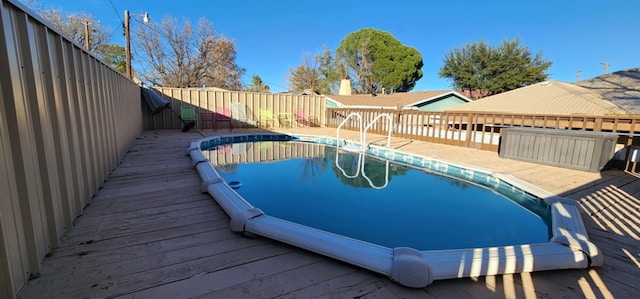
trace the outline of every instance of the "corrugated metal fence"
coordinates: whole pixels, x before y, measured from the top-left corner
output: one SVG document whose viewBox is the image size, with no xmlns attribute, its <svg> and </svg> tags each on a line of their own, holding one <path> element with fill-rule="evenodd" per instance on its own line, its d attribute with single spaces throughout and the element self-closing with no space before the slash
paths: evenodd
<svg viewBox="0 0 640 299">
<path fill-rule="evenodd" d="M 260 124 L 260 109 L 268 109 L 274 117 L 274 121 L 267 125 L 277 127 L 284 126 L 285 122 L 280 121 L 280 116 L 287 114 L 295 120 L 296 116 L 303 117 L 313 126 L 322 126 L 325 122 L 325 97 L 316 95 L 275 94 L 233 91 L 224 91 L 205 88 L 176 88 L 154 87 L 171 101 L 171 108 L 173 112 L 165 110 L 156 114 L 146 113 L 145 118 L 145 129 L 178 129 L 182 127 L 182 122 L 175 116 L 180 114 L 180 106 L 195 106 L 200 113 L 218 114 L 222 109 L 230 112 L 234 111 L 231 103 L 240 103 L 246 113 L 248 120 L 241 120 L 235 115 L 230 115 L 234 121 L 234 125 L 246 125 L 242 122 L 250 121 Z M 204 123 L 205 127 L 212 124 Z"/>
<path fill-rule="evenodd" d="M 23 283 L 40 271 L 40 262 L 50 250 L 58 245 L 59 237 L 72 223 L 123 156 L 135 138 L 142 132 L 143 126 L 139 86 L 122 76 L 46 25 L 44 21 L 30 12 L 21 4 L 13 0 L 3 0 L 0 14 L 0 157 L 0 298 L 13 298 Z"/>
</svg>

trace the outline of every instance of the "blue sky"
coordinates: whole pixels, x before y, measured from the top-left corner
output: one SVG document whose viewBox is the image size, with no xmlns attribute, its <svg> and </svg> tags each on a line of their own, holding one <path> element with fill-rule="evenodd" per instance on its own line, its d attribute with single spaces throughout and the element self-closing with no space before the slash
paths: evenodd
<svg viewBox="0 0 640 299">
<path fill-rule="evenodd" d="M 451 50 L 482 39 L 495 47 L 505 39 L 521 38 L 521 45 L 528 47 L 532 53 L 542 52 L 545 59 L 554 63 L 548 71 L 551 80 L 575 82 L 577 70 L 581 71 L 581 80 L 603 74 L 605 63 L 609 63 L 609 72 L 625 69 L 640 67 L 640 1 L 634 0 L 597 1 L 593 0 L 572 1 L 564 0 L 508 0 L 488 1 L 466 0 L 430 1 L 326 0 L 321 1 L 287 0 L 258 1 L 244 0 L 222 1 L 156 0 L 152 1 L 108 0 L 38 0 L 43 7 L 61 9 L 66 13 L 82 11 L 94 15 L 103 25 L 113 31 L 112 42 L 124 45 L 121 23 L 125 9 L 134 14 L 148 12 L 152 21 L 159 21 L 166 16 L 176 17 L 180 21 L 187 19 L 195 23 L 203 17 L 212 21 L 216 31 L 235 42 L 238 65 L 247 69 L 243 82 L 250 83 L 252 75 L 259 75 L 274 93 L 288 90 L 289 69 L 302 64 L 305 55 L 319 55 L 325 45 L 334 51 L 348 34 L 363 28 L 372 28 L 389 32 L 403 44 L 417 49 L 422 54 L 424 75 L 413 91 L 451 89 L 451 81 L 437 77 L 442 66 L 444 55 Z M 132 27 L 141 25 L 132 21 Z"/>
</svg>

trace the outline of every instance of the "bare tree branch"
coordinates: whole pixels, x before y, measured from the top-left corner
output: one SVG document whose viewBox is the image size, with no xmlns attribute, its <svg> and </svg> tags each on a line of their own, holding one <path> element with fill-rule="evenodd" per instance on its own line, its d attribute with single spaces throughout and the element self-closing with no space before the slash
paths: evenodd
<svg viewBox="0 0 640 299">
<path fill-rule="evenodd" d="M 196 31 L 188 19 L 180 26 L 175 18 L 165 17 L 160 26 L 153 24 L 137 27 L 135 44 L 140 51 L 147 66 L 139 75 L 142 79 L 155 85 L 175 87 L 192 87 L 211 86 L 234 90 L 241 90 L 241 77 L 245 74 L 245 69 L 238 67 L 235 62 L 236 55 L 235 44 L 231 40 L 217 35 L 212 23 L 206 19 L 200 19 Z"/>
</svg>

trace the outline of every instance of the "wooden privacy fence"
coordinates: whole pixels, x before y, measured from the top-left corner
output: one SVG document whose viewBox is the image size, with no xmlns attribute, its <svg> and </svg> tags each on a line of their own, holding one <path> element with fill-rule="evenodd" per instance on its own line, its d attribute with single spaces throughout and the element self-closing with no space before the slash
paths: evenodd
<svg viewBox="0 0 640 299">
<path fill-rule="evenodd" d="M 165 110 L 155 114 L 145 113 L 145 129 L 178 129 L 182 127 L 182 122 L 175 116 L 180 114 L 180 108 L 186 106 L 195 107 L 201 116 L 200 123 L 206 128 L 211 128 L 217 126 L 226 128 L 229 124 L 219 123 L 208 123 L 206 117 L 220 117 L 223 110 L 229 113 L 234 127 L 258 126 L 265 127 L 278 127 L 299 125 L 320 126 L 325 122 L 325 97 L 316 95 L 277 94 L 219 90 L 204 88 L 176 88 L 154 87 L 172 102 L 170 108 L 174 111 Z M 238 106 L 233 107 L 234 103 L 243 109 L 246 115 L 246 120 L 234 113 Z M 265 110 L 273 116 L 272 121 L 265 121 L 260 110 Z"/>
<path fill-rule="evenodd" d="M 0 298 L 13 298 L 29 277 L 36 277 L 40 270 L 40 262 L 51 249 L 58 246 L 58 240 L 91 199 L 111 171 L 119 162 L 143 128 L 139 86 L 108 67 L 51 27 L 43 20 L 14 0 L 3 0 L 0 11 L 0 151 Z"/>
<path fill-rule="evenodd" d="M 480 149 L 484 150 L 497 151 L 500 144 L 501 129 L 505 127 L 528 127 L 606 132 L 613 132 L 619 134 L 618 143 L 619 147 L 626 147 L 625 156 L 625 169 L 634 172 L 638 171 L 637 166 L 640 144 L 640 115 L 593 116 L 589 115 L 547 115 L 515 114 L 487 112 L 434 112 L 410 110 L 340 108 L 327 108 L 326 123 L 328 127 L 338 127 L 353 111 L 362 114 L 364 126 L 368 125 L 380 114 L 387 113 L 393 116 L 393 136 L 404 138 Z M 386 134 L 388 129 L 384 119 L 378 119 L 368 132 Z M 341 128 L 359 131 L 359 124 L 351 117 Z"/>
</svg>

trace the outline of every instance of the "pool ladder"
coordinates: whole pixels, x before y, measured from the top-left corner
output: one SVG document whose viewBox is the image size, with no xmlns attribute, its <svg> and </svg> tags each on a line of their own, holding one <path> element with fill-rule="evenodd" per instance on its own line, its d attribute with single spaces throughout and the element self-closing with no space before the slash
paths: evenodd
<svg viewBox="0 0 640 299">
<path fill-rule="evenodd" d="M 377 115 L 366 127 L 363 127 L 363 119 L 361 113 L 357 112 L 352 112 L 341 122 L 337 129 L 336 138 L 336 145 L 339 149 L 341 147 L 340 136 L 340 131 L 343 126 L 353 117 L 358 119 L 359 135 L 359 145 L 352 144 L 348 144 L 345 140 L 342 146 L 343 149 L 355 152 L 365 152 L 368 147 L 366 144 L 366 134 L 369 129 L 370 128 L 377 123 L 380 118 L 387 118 L 388 124 L 388 130 L 387 143 L 386 147 L 390 147 L 391 134 L 393 130 L 393 118 L 390 113 L 385 113 Z"/>
<path fill-rule="evenodd" d="M 388 184 L 389 180 L 389 160 L 386 161 L 385 180 L 384 184 L 381 186 L 375 186 L 371 179 L 366 175 L 365 170 L 365 164 L 364 162 L 365 158 L 365 154 L 362 152 L 358 153 L 358 159 L 356 171 L 354 175 L 348 175 L 344 169 L 339 165 L 339 151 L 336 151 L 336 157 L 335 162 L 336 166 L 342 173 L 346 177 L 352 179 L 357 178 L 362 172 L 362 177 L 364 177 L 372 188 L 377 189 L 381 189 L 385 188 Z"/>
<path fill-rule="evenodd" d="M 366 174 L 364 167 L 365 152 L 368 147 L 366 144 L 366 132 L 381 118 L 386 117 L 388 121 L 388 129 L 387 143 L 386 147 L 390 147 L 390 142 L 392 130 L 392 123 L 393 119 L 391 115 L 387 113 L 378 115 L 363 129 L 363 119 L 361 113 L 352 112 L 344 119 L 338 127 L 336 137 L 337 135 L 336 145 L 337 149 L 335 162 L 336 166 L 346 178 L 355 178 L 359 176 L 360 172 L 362 172 L 362 176 L 366 179 L 372 188 L 377 189 L 383 189 L 388 185 L 389 177 L 389 160 L 386 161 L 385 182 L 383 186 L 375 186 Z M 342 149 L 353 152 L 359 152 L 356 174 L 352 175 L 348 175 L 344 169 L 339 164 L 339 155 L 341 146 L 340 137 L 340 130 L 342 126 L 346 124 L 351 117 L 358 118 L 358 124 L 360 129 L 359 134 L 359 145 L 348 144 L 345 139 Z"/>
</svg>

